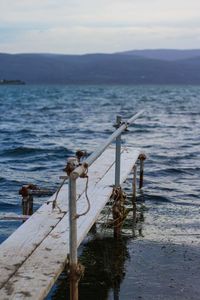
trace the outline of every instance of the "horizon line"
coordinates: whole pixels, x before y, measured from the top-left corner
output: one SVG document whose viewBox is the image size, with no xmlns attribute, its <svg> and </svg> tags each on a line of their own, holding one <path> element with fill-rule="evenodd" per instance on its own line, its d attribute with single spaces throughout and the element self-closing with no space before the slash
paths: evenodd
<svg viewBox="0 0 200 300">
<path fill-rule="evenodd" d="M 0 52 L 0 54 L 15 55 L 31 54 L 46 55 L 66 55 L 75 56 L 94 55 L 106 55 L 119 54 L 131 52 L 146 51 L 178 51 L 182 52 L 187 51 L 200 51 L 200 48 L 142 48 L 140 49 L 136 49 L 124 50 L 112 52 L 89 52 L 78 54 L 79 53 L 71 54 L 73 53 L 55 52 L 13 52 L 15 53 L 7 52 Z"/>
</svg>

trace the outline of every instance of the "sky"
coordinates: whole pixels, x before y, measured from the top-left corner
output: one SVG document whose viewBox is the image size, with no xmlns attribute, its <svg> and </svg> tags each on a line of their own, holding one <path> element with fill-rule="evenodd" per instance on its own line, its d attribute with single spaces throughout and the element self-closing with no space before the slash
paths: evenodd
<svg viewBox="0 0 200 300">
<path fill-rule="evenodd" d="M 72 54 L 99 53 L 110 53 L 129 50 L 140 49 L 173 48 L 174 49 L 195 49 L 200 48 L 200 0 L 194 0 L 94 0 L 0 0 L 0 52 L 15 53 L 57 53 Z"/>
</svg>

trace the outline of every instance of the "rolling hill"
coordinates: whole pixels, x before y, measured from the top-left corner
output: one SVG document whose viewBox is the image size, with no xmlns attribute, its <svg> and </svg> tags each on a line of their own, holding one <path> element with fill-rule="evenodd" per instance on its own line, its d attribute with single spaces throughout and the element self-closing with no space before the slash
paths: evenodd
<svg viewBox="0 0 200 300">
<path fill-rule="evenodd" d="M 10 54 L 0 53 L 0 79 L 9 79 L 7 80 L 19 79 L 24 81 L 29 84 L 200 84 L 200 50 L 166 50 L 139 50 L 110 54 L 64 55 L 60 54 Z"/>
</svg>

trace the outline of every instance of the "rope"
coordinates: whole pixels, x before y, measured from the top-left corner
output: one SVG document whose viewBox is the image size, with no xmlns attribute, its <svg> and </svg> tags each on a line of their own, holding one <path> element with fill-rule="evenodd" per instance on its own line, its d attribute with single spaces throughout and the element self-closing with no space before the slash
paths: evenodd
<svg viewBox="0 0 200 300">
<path fill-rule="evenodd" d="M 86 211 L 80 214 L 78 214 L 77 213 L 76 218 L 78 218 L 85 215 L 89 212 L 91 206 L 89 198 L 87 193 L 88 189 L 89 178 L 88 173 L 88 167 L 86 171 L 81 177 L 82 178 L 86 178 L 86 186 L 84 191 L 87 202 L 88 207 L 87 207 Z"/>
<path fill-rule="evenodd" d="M 126 196 L 121 187 L 118 187 L 113 189 L 112 197 L 114 201 L 114 203 L 112 207 L 113 219 L 113 223 L 114 228 L 118 229 L 121 228 L 126 217 L 126 211 L 124 205 L 124 201 L 126 197 Z"/>
<path fill-rule="evenodd" d="M 88 189 L 89 177 L 87 174 L 88 174 L 88 168 L 87 168 L 84 174 L 82 174 L 80 178 L 87 178 L 86 182 L 86 186 L 84 191 L 87 202 L 88 207 L 87 207 L 86 211 L 80 214 L 78 214 L 74 217 L 78 218 L 85 215 L 89 212 L 90 208 L 91 207 L 89 198 L 87 193 Z M 55 198 L 52 202 L 52 210 L 55 210 L 53 209 L 57 208 L 59 209 L 59 213 L 62 213 L 62 211 L 60 207 L 58 206 L 57 201 L 58 196 L 60 191 L 68 177 L 65 178 L 64 178 L 58 189 L 56 193 Z M 68 173 L 68 176 L 70 175 L 69 170 L 69 169 L 66 168 L 69 167 L 67 166 L 65 169 L 66 172 L 66 169 L 67 169 Z M 46 203 L 48 204 L 52 201 L 50 201 Z M 72 171 L 71 169 L 70 172 Z"/>
<path fill-rule="evenodd" d="M 56 193 L 55 198 L 52 202 L 52 209 L 53 211 L 56 207 L 58 208 L 60 213 L 62 213 L 62 211 L 60 207 L 58 206 L 57 201 L 58 195 L 65 182 L 69 177 L 71 173 L 79 164 L 80 167 L 81 163 L 80 162 L 81 158 L 87 155 L 86 151 L 84 151 L 78 150 L 76 153 L 76 157 L 75 159 L 77 160 L 75 163 L 74 159 L 68 162 L 64 170 L 67 174 L 68 176 L 64 178 L 58 189 Z M 90 208 L 90 201 L 87 194 L 89 178 L 87 174 L 88 174 L 88 165 L 87 167 L 86 164 L 84 166 L 86 169 L 85 173 L 80 176 L 80 178 L 87 178 L 86 183 L 85 189 L 84 191 L 88 206 L 85 212 L 76 215 L 75 218 L 78 218 L 85 215 L 89 212 Z M 52 201 L 50 201 L 46 203 L 48 204 Z M 78 197 L 77 201 L 79 199 Z"/>
<path fill-rule="evenodd" d="M 79 282 L 82 277 L 84 276 L 85 268 L 81 263 L 77 263 L 77 264 L 74 268 L 70 270 L 70 280 L 77 282 Z M 69 265 L 70 267 L 70 264 Z"/>
<path fill-rule="evenodd" d="M 58 208 L 60 214 L 61 212 L 62 214 L 62 211 L 58 204 L 57 205 L 57 200 L 59 193 L 65 182 L 68 178 L 67 176 L 66 178 L 64 178 L 57 191 L 56 192 L 55 199 L 53 201 L 49 201 L 48 200 L 47 205 L 51 202 L 52 202 L 52 211 L 56 208 Z"/>
<path fill-rule="evenodd" d="M 120 186 L 119 188 L 113 188 L 113 191 L 111 197 L 110 196 L 111 205 L 106 213 L 106 216 L 102 216 L 101 221 L 104 220 L 104 224 L 102 224 L 102 227 L 101 232 L 102 232 L 107 228 L 111 228 L 116 226 L 121 227 L 123 224 L 127 216 L 132 209 L 126 209 L 124 206 L 124 201 L 126 197 L 126 195 Z M 109 218 L 112 211 L 114 219 L 109 221 Z"/>
<path fill-rule="evenodd" d="M 112 221 L 112 224 L 114 227 L 116 222 L 117 224 L 119 226 L 123 225 L 123 224 L 130 211 L 134 210 L 132 209 L 126 209 L 125 207 L 123 214 L 123 215 Z M 119 223 L 117 223 L 120 219 L 122 221 Z"/>
</svg>

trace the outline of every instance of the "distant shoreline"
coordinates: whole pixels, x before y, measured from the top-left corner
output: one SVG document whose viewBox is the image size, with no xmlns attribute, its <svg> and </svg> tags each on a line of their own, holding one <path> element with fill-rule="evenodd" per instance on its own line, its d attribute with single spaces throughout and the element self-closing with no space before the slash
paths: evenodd
<svg viewBox="0 0 200 300">
<path fill-rule="evenodd" d="M 20 80 L 8 80 L 2 79 L 4 80 L 0 80 L 0 85 L 23 85 L 26 83 L 24 81 Z"/>
<path fill-rule="evenodd" d="M 97 85 L 108 84 L 119 84 L 132 85 L 145 84 L 152 85 L 171 84 L 175 85 L 179 84 L 200 85 L 200 49 L 195 51 L 161 50 L 132 51 L 115 54 L 102 54 L 72 55 L 26 54 L 4 54 L 0 53 L 0 79 L 4 80 L 12 79 L 23 80 L 28 84 L 88 84 L 93 84 Z M 21 84 L 21 82 L 14 82 L 2 83 L 4 84 Z"/>
</svg>

